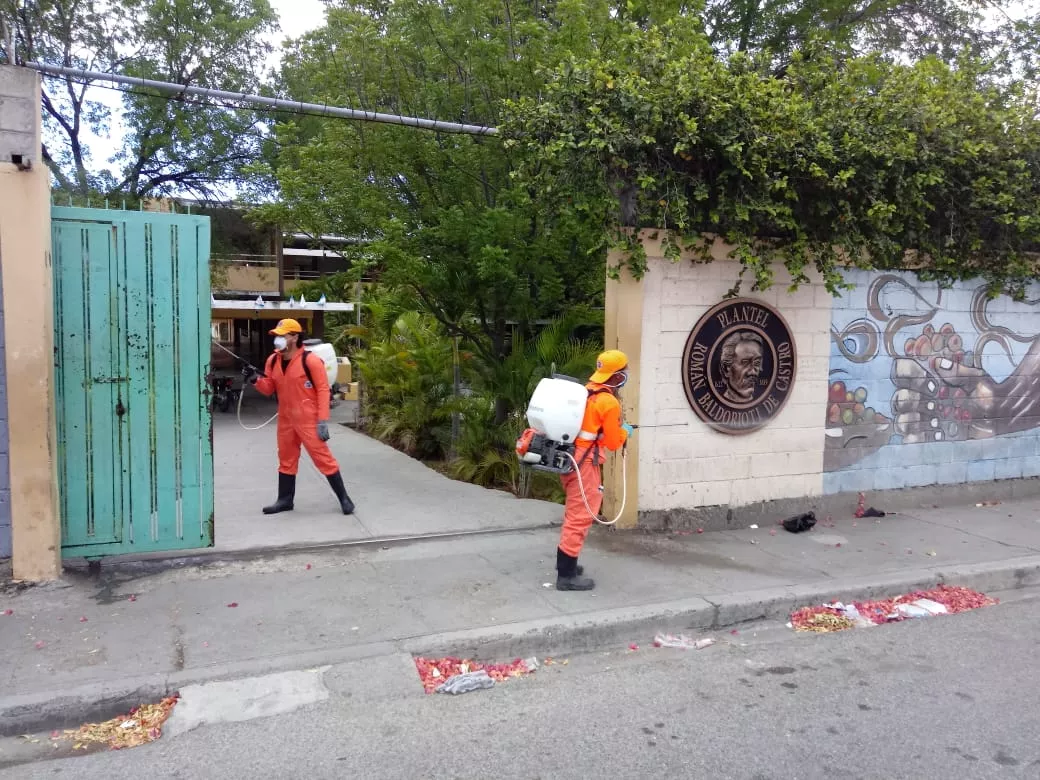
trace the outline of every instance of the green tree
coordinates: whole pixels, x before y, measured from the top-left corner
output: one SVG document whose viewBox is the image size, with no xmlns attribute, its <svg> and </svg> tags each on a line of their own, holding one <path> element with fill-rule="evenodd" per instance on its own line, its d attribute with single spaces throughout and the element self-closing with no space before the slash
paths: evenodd
<svg viewBox="0 0 1040 780">
<path fill-rule="evenodd" d="M 869 268 L 902 268 L 914 263 L 922 274 L 944 280 L 980 275 L 1016 295 L 1036 270 L 1029 256 L 1040 237 L 1040 128 L 1035 115 L 1036 91 L 1019 84 L 999 89 L 991 71 L 966 60 L 953 67 L 931 58 L 909 65 L 895 65 L 879 55 L 838 60 L 820 46 L 796 55 L 782 75 L 741 54 L 722 61 L 714 55 L 708 37 L 694 35 L 689 25 L 670 23 L 646 31 L 634 26 L 612 50 L 559 68 L 540 98 L 515 101 L 506 124 L 507 145 L 526 154 L 525 180 L 547 200 L 568 201 L 602 227 L 657 227 L 693 246 L 707 233 L 725 237 L 758 288 L 771 284 L 771 262 L 783 261 L 798 284 L 807 280 L 805 269 L 815 264 L 833 290 L 843 285 L 839 267 L 846 263 Z M 644 266 L 637 246 L 629 261 L 637 275 Z"/>
<path fill-rule="evenodd" d="M 121 74 L 239 92 L 258 92 L 263 84 L 264 61 L 271 49 L 262 36 L 275 29 L 275 15 L 266 0 L 0 0 L 0 16 L 15 20 L 19 62 L 35 61 L 80 69 Z M 83 196 L 95 192 L 147 198 L 175 193 L 212 197 L 225 185 L 240 180 L 240 170 L 260 154 L 256 113 L 162 96 L 143 88 L 126 88 L 122 121 L 128 133 L 114 160 L 94 160 L 85 138 L 88 131 L 107 132 L 113 120 L 107 105 L 91 98 L 89 78 L 65 77 L 44 79 L 44 102 L 47 141 L 43 155 L 61 190 Z"/>
<path fill-rule="evenodd" d="M 505 358 L 514 329 L 530 335 L 536 321 L 552 316 L 575 303 L 595 301 L 602 295 L 604 242 L 599 230 L 589 230 L 580 219 L 560 217 L 557 208 L 513 180 L 514 161 L 497 138 L 423 132 L 410 128 L 304 119 L 279 126 L 264 182 L 278 193 L 278 202 L 261 210 L 265 216 L 316 234 L 331 232 L 368 238 L 383 283 L 412 292 L 423 312 L 435 317 L 450 336 L 461 338 L 488 364 Z M 543 65 L 560 63 L 577 51 L 591 51 L 601 40 L 610 4 L 568 0 L 547 6 L 475 0 L 377 2 L 373 0 L 330 9 L 326 26 L 304 37 L 282 71 L 282 90 L 298 98 L 406 115 L 444 118 L 473 124 L 496 125 L 503 99 L 537 94 Z M 510 410 L 502 404 L 495 415 L 502 422 Z"/>
</svg>

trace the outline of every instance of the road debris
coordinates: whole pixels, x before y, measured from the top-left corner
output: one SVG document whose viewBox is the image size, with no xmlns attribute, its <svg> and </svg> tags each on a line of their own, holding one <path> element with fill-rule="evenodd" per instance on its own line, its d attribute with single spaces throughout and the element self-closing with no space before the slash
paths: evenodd
<svg viewBox="0 0 1040 780">
<path fill-rule="evenodd" d="M 654 646 L 658 648 L 697 649 L 703 649 L 714 644 L 715 640 L 712 638 L 704 638 L 696 640 L 685 635 L 657 634 L 654 639 Z"/>
<path fill-rule="evenodd" d="M 801 608 L 791 614 L 790 626 L 797 631 L 807 631 L 820 633 L 838 631 L 856 627 L 863 627 L 946 614 L 954 614 L 999 603 L 995 599 L 970 589 L 956 586 L 942 585 L 930 590 L 909 593 L 885 600 L 855 602 L 847 605 L 840 602 Z"/>
<path fill-rule="evenodd" d="M 9 609 L 5 609 L 1 614 L 4 616 L 9 616 L 13 615 L 13 610 Z"/>
<path fill-rule="evenodd" d="M 484 669 L 460 674 L 453 676 L 436 687 L 435 692 L 455 695 L 493 687 L 495 682 Z"/>
<path fill-rule="evenodd" d="M 75 730 L 66 730 L 60 735 L 52 734 L 51 739 L 74 742 L 73 750 L 86 750 L 89 744 L 107 744 L 113 750 L 136 747 L 157 740 L 162 735 L 162 726 L 169 717 L 178 700 L 178 694 L 161 699 L 160 703 L 143 705 L 133 709 L 128 713 L 101 723 L 88 723 Z"/>
<path fill-rule="evenodd" d="M 533 673 L 526 661 L 519 659 L 507 664 L 483 664 L 479 662 L 452 657 L 430 659 L 417 656 L 414 660 L 420 678 L 427 693 L 433 693 L 442 682 L 453 677 L 470 673 L 484 671 L 494 682 L 503 682 L 511 678 L 523 677 Z M 545 665 L 549 665 L 552 659 L 546 659 Z"/>
</svg>

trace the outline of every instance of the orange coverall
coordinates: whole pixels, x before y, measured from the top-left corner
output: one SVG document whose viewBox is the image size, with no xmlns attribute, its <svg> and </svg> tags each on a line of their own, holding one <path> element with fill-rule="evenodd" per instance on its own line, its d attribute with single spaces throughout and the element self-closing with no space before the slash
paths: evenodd
<svg viewBox="0 0 1040 780">
<path fill-rule="evenodd" d="M 288 475 L 297 475 L 301 443 L 318 469 L 325 477 L 339 472 L 339 467 L 326 442 L 321 441 L 317 434 L 318 420 L 327 421 L 330 415 L 330 390 L 324 362 L 318 356 L 301 349 L 285 366 L 280 353 L 272 354 L 265 366 L 265 375 L 257 379 L 255 386 L 259 392 L 267 396 L 278 393 L 278 415 L 277 432 L 279 472 Z M 302 363 L 306 356 L 314 386 L 308 380 Z"/>
<path fill-rule="evenodd" d="M 605 460 L 603 449 L 615 451 L 621 448 L 627 440 L 627 433 L 621 426 L 621 404 L 607 386 L 590 383 L 586 387 L 592 393 L 587 402 L 581 430 L 583 435 L 596 434 L 594 442 L 579 438 L 575 446 L 575 460 L 580 464 L 577 471 L 563 475 L 561 479 L 566 495 L 565 509 L 559 549 L 570 556 L 578 557 L 594 518 L 589 511 L 598 514 L 603 501 L 601 467 Z M 582 495 L 582 485 L 585 493 L 584 501 Z"/>
</svg>

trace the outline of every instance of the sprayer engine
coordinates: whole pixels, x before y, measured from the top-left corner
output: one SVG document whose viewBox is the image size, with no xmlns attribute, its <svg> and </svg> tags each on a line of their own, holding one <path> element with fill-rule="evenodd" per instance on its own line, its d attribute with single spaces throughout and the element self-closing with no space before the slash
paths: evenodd
<svg viewBox="0 0 1040 780">
<path fill-rule="evenodd" d="M 574 445 L 580 431 L 588 396 L 586 388 L 577 380 L 556 375 L 551 378 L 541 379 L 531 398 L 527 411 L 528 427 L 516 443 L 516 452 L 521 463 L 533 469 L 562 474 L 568 473 L 573 470 Z"/>
</svg>

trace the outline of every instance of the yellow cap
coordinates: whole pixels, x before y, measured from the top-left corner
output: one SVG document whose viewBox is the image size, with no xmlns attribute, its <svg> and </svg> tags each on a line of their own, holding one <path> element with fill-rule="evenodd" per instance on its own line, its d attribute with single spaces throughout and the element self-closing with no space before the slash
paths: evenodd
<svg viewBox="0 0 1040 780">
<path fill-rule="evenodd" d="M 591 382 L 600 384 L 604 383 L 616 373 L 627 368 L 628 362 L 627 356 L 622 352 L 618 350 L 609 350 L 599 355 L 596 365 L 596 371 L 590 378 Z"/>
<path fill-rule="evenodd" d="M 277 326 L 269 331 L 269 334 L 283 336 L 292 333 L 302 333 L 302 328 L 299 322 L 294 319 L 283 319 L 278 322 Z"/>
</svg>

